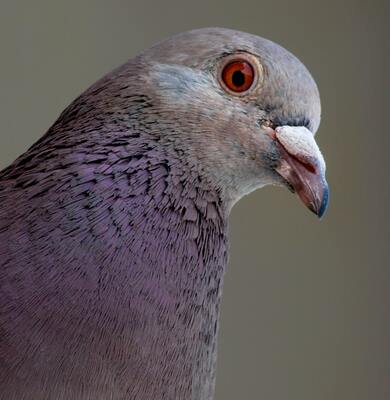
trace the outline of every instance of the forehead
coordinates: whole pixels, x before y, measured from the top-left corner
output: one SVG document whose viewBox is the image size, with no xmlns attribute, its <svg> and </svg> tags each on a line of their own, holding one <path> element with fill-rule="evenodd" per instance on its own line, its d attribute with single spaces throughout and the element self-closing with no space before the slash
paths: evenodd
<svg viewBox="0 0 390 400">
<path fill-rule="evenodd" d="M 256 54 L 262 43 L 265 45 L 268 41 L 257 36 L 242 32 L 227 29 L 217 28 L 206 28 L 180 33 L 158 43 L 145 53 L 150 56 L 155 60 L 161 62 L 173 62 L 193 67 L 202 65 L 204 61 L 212 59 L 217 55 L 234 52 L 238 49 Z"/>
<path fill-rule="evenodd" d="M 259 94 L 255 100 L 256 106 L 268 111 L 271 117 L 279 120 L 280 124 L 291 124 L 296 125 L 304 122 L 314 132 L 318 129 L 320 118 L 320 103 L 318 89 L 312 77 L 304 65 L 293 55 L 285 49 L 269 40 L 247 33 L 221 28 L 204 28 L 178 34 L 157 44 L 147 51 L 143 55 L 157 63 L 173 65 L 179 65 L 215 73 L 215 65 L 225 56 L 239 52 L 247 52 L 257 57 L 264 69 L 265 76 L 263 85 Z"/>
<path fill-rule="evenodd" d="M 238 51 L 245 51 L 257 56 L 265 63 L 288 63 L 297 66 L 301 64 L 298 59 L 285 49 L 274 42 L 258 36 L 243 32 L 222 28 L 203 28 L 177 34 L 158 43 L 149 49 L 144 54 L 159 62 L 175 63 L 193 67 L 199 66 L 222 55 Z"/>
</svg>

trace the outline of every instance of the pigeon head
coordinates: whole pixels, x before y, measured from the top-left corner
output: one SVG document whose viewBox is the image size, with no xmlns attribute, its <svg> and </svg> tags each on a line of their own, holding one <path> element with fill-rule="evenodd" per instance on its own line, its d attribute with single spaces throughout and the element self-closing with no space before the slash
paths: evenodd
<svg viewBox="0 0 390 400">
<path fill-rule="evenodd" d="M 296 57 L 280 46 L 270 41 L 250 34 L 219 28 L 205 28 L 182 33 L 161 42 L 137 57 L 140 85 L 152 97 L 154 108 L 158 110 L 160 124 L 166 124 L 161 142 L 181 152 L 186 163 L 211 182 L 218 189 L 226 203 L 232 205 L 244 195 L 267 184 L 283 185 L 296 192 L 306 205 L 319 216 L 323 214 L 327 206 L 328 192 L 325 176 L 325 163 L 313 137 L 320 123 L 320 101 L 317 86 L 307 69 Z"/>
</svg>

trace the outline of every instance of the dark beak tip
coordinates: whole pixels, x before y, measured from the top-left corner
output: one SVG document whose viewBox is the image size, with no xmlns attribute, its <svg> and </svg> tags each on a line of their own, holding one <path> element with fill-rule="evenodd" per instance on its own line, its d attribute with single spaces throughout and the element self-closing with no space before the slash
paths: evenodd
<svg viewBox="0 0 390 400">
<path fill-rule="evenodd" d="M 319 206 L 317 211 L 316 212 L 317 215 L 321 220 L 324 215 L 328 207 L 329 201 L 329 188 L 327 184 L 325 184 L 324 190 L 320 206 Z"/>
</svg>

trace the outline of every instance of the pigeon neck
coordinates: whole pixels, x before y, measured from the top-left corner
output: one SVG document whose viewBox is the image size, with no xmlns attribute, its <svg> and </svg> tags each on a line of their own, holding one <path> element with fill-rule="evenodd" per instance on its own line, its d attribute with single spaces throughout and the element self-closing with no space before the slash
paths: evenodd
<svg viewBox="0 0 390 400">
<path fill-rule="evenodd" d="M 48 135 L 8 172 L 10 178 L 24 187 L 23 206 L 16 209 L 33 209 L 47 220 L 36 229 L 34 222 L 39 217 L 28 214 L 32 224 L 30 243 L 35 243 L 38 237 L 46 237 L 45 250 L 56 263 L 53 267 L 62 277 L 55 285 L 55 298 L 61 298 L 61 307 L 53 303 L 51 327 L 61 330 L 62 346 L 75 346 L 78 359 L 87 360 L 91 353 L 105 356 L 91 360 L 91 373 L 98 382 L 116 382 L 137 400 L 164 398 L 207 400 L 212 398 L 216 363 L 216 339 L 223 278 L 227 256 L 227 238 L 226 213 L 218 193 L 175 153 L 169 154 L 151 140 L 136 136 L 88 132 L 88 141 L 81 137 L 76 145 L 72 142 L 77 135 L 68 136 L 63 132 L 56 141 Z M 46 293 L 52 285 L 48 275 L 36 290 Z M 40 182 L 39 190 L 31 184 L 33 174 Z M 92 336 L 94 340 L 80 342 L 80 338 Z M 64 373 L 74 367 L 64 363 Z M 56 240 L 61 231 L 61 241 Z M 22 173 L 28 167 L 29 174 Z"/>
<path fill-rule="evenodd" d="M 174 154 L 167 155 L 152 145 L 148 150 L 131 155 L 124 147 L 106 155 L 106 160 L 98 160 L 93 176 L 95 180 L 90 184 L 92 163 L 80 165 L 78 171 L 81 182 L 70 189 L 71 211 L 74 215 L 74 195 L 80 197 L 79 207 L 87 211 L 87 223 L 96 239 L 92 251 L 95 255 L 95 261 L 88 267 L 98 269 L 99 280 L 98 287 L 102 312 L 95 314 L 98 325 L 106 321 L 100 319 L 107 307 L 112 318 L 111 328 L 105 327 L 113 332 L 111 342 L 102 344 L 112 350 L 120 341 L 114 332 L 123 331 L 125 347 L 121 349 L 121 359 L 128 359 L 129 365 L 122 361 L 129 381 L 134 382 L 148 370 L 148 375 L 139 384 L 139 390 L 146 395 L 138 399 L 169 398 L 200 400 L 211 399 L 215 380 L 217 330 L 223 279 L 227 256 L 227 224 L 225 210 L 217 193 Z M 116 158 L 118 154 L 127 154 L 124 158 Z M 72 194 L 73 189 L 84 193 Z M 175 392 L 165 393 L 168 387 Z"/>
<path fill-rule="evenodd" d="M 126 280 L 129 284 L 128 301 L 130 305 L 129 313 L 139 320 L 134 335 L 141 340 L 134 349 L 140 360 L 139 368 L 150 372 L 155 383 L 145 388 L 146 398 L 162 398 L 165 387 L 180 388 L 178 392 L 169 394 L 167 398 L 211 399 L 214 385 L 216 360 L 216 339 L 223 278 L 227 258 L 226 239 L 226 220 L 218 194 L 212 191 L 196 176 L 191 176 L 180 162 L 170 157 L 170 164 L 154 153 L 145 159 L 139 159 L 128 178 L 132 189 L 140 193 L 129 198 L 127 208 L 133 222 L 126 236 L 129 249 L 136 250 L 136 257 L 131 264 Z M 150 353 L 147 359 L 142 355 L 146 348 Z M 144 182 L 140 187 L 137 182 Z"/>
</svg>

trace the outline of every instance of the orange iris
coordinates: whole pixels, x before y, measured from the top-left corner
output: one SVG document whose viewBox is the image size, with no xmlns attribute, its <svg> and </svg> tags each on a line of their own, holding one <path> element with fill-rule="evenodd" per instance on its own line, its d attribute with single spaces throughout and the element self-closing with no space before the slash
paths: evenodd
<svg viewBox="0 0 390 400">
<path fill-rule="evenodd" d="M 234 92 L 240 93 L 248 90 L 252 86 L 254 79 L 255 75 L 253 67 L 246 61 L 232 61 L 231 63 L 227 64 L 224 68 L 222 72 L 222 79 L 227 88 Z"/>
</svg>

